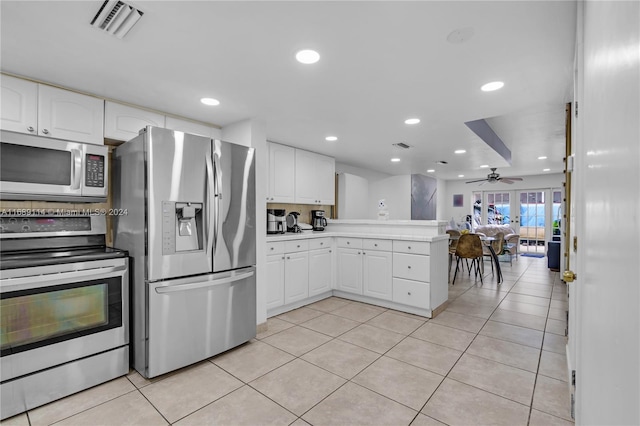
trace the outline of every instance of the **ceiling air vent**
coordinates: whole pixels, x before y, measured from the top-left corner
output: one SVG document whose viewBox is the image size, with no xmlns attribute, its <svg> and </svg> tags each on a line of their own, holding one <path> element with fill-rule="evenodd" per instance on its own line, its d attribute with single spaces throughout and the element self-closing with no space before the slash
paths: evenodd
<svg viewBox="0 0 640 426">
<path fill-rule="evenodd" d="M 106 0 L 104 2 L 91 22 L 91 25 L 112 35 L 120 39 L 124 37 L 138 21 L 142 17 L 143 12 L 121 1 L 115 0 Z"/>
<path fill-rule="evenodd" d="M 392 144 L 395 147 L 403 149 L 407 149 L 411 148 L 411 146 L 403 142 L 398 143 Z"/>
</svg>

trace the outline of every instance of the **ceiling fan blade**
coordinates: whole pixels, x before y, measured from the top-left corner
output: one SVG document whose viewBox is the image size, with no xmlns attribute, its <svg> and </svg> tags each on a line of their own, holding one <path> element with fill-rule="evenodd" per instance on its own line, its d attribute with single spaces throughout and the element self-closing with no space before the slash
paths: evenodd
<svg viewBox="0 0 640 426">
<path fill-rule="evenodd" d="M 499 182 L 509 184 L 513 184 L 514 182 L 514 181 L 508 178 L 503 178 L 499 179 Z"/>
<path fill-rule="evenodd" d="M 468 181 L 465 183 L 469 184 L 467 183 L 472 183 L 485 181 L 488 179 L 480 179 L 478 180 Z"/>
<path fill-rule="evenodd" d="M 506 179 L 514 181 L 523 181 L 523 178 L 517 177 L 501 177 L 501 180 Z"/>
</svg>

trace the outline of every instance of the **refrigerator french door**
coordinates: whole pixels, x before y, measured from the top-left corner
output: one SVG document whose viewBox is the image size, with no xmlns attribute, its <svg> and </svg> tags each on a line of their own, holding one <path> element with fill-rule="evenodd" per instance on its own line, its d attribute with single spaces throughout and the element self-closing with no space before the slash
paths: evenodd
<svg viewBox="0 0 640 426">
<path fill-rule="evenodd" d="M 153 377 L 207 358 L 250 340 L 255 334 L 256 323 L 255 230 L 255 182 L 254 149 L 166 129 L 147 127 L 135 138 L 118 147 L 114 153 L 114 173 L 117 181 L 114 187 L 114 207 L 127 210 L 129 214 L 115 218 L 115 246 L 129 250 L 133 258 L 133 365 L 144 377 Z"/>
</svg>

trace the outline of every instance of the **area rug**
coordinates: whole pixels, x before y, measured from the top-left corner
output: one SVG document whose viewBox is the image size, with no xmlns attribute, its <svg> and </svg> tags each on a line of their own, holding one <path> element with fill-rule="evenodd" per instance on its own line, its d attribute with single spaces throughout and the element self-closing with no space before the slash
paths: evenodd
<svg viewBox="0 0 640 426">
<path fill-rule="evenodd" d="M 541 258 L 545 257 L 547 255 L 540 253 L 521 253 L 520 256 L 526 257 L 530 257 Z"/>
</svg>

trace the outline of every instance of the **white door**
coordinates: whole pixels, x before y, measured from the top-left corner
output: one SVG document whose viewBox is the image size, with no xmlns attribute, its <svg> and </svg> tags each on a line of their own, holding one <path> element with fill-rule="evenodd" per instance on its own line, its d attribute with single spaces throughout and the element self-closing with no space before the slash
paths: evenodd
<svg viewBox="0 0 640 426">
<path fill-rule="evenodd" d="M 578 2 L 579 12 L 584 8 L 584 22 L 579 18 L 579 30 L 584 27 L 584 39 L 578 31 L 578 56 L 577 85 L 578 116 L 576 120 L 575 157 L 575 226 L 577 241 L 576 262 L 570 266 L 578 277 L 570 286 L 570 299 L 576 298 L 575 342 L 576 398 L 576 424 L 639 425 L 640 419 L 640 295 L 638 260 L 640 256 L 640 221 L 637 216 L 640 208 L 640 146 L 639 142 L 640 92 L 640 2 Z"/>
<path fill-rule="evenodd" d="M 104 145 L 104 100 L 70 91 L 40 84 L 38 88 L 38 134 L 42 136 L 101 145 Z"/>
<path fill-rule="evenodd" d="M 293 203 L 295 195 L 295 149 L 287 146 L 272 143 L 268 143 L 269 156 L 268 173 L 269 190 L 267 202 Z"/>
<path fill-rule="evenodd" d="M 369 250 L 363 253 L 363 294 L 369 296 L 381 299 L 388 300 L 392 300 L 392 253 L 383 251 L 371 251 Z"/>
<path fill-rule="evenodd" d="M 282 254 L 273 255 L 267 256 L 266 267 L 267 286 L 266 293 L 266 306 L 267 310 L 281 306 L 284 304 L 284 293 L 285 277 L 284 273 L 285 269 L 285 256 Z"/>
<path fill-rule="evenodd" d="M 328 248 L 324 249 L 309 251 L 309 296 L 317 295 L 331 290 L 332 286 L 333 267 L 332 256 L 332 250 Z"/>
<path fill-rule="evenodd" d="M 307 251 L 303 252 L 285 254 L 285 286 L 284 290 L 285 294 L 285 304 L 293 303 L 293 302 L 304 299 L 308 297 L 309 283 L 309 255 Z"/>
<path fill-rule="evenodd" d="M 546 253 L 546 240 L 551 238 L 549 236 L 551 228 L 550 223 L 550 209 L 547 208 L 549 203 L 549 190 L 533 189 L 518 192 L 519 207 L 520 219 L 518 232 L 520 236 L 520 252 L 539 253 L 543 254 Z"/>
<path fill-rule="evenodd" d="M 295 199 L 296 203 L 307 204 L 319 204 L 319 188 L 321 184 L 316 177 L 316 169 L 317 155 L 312 152 L 296 149 L 295 154 Z"/>
<path fill-rule="evenodd" d="M 340 290 L 351 293 L 362 294 L 362 252 L 360 249 L 338 248 L 337 255 L 337 288 Z"/>
<path fill-rule="evenodd" d="M 0 77 L 1 88 L 0 127 L 3 130 L 32 134 L 37 134 L 37 102 L 38 84 L 33 82 L 4 75 Z"/>
<path fill-rule="evenodd" d="M 157 113 L 140 109 L 117 103 L 105 101 L 105 125 L 104 134 L 105 138 L 127 141 L 137 136 L 140 130 L 147 126 L 165 127 L 165 116 Z"/>
<path fill-rule="evenodd" d="M 331 157 L 320 155 L 316 155 L 316 168 L 317 180 L 318 200 L 319 204 L 326 205 L 335 205 L 335 187 L 336 183 L 335 174 L 335 159 Z"/>
</svg>

